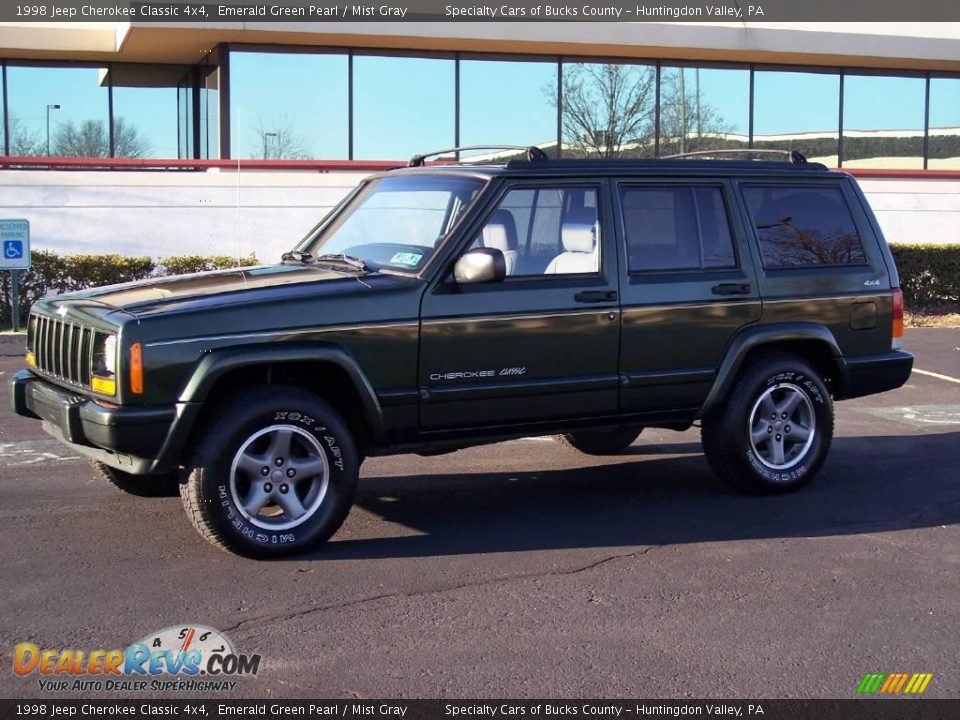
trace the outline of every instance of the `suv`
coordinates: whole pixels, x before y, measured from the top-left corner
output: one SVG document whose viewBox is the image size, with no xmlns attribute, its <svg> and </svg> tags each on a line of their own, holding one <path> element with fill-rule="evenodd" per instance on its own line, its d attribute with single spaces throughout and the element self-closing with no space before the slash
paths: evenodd
<svg viewBox="0 0 960 720">
<path fill-rule="evenodd" d="M 784 493 L 810 482 L 825 460 L 833 434 L 833 401 L 898 388 L 911 373 L 912 356 L 900 349 L 903 305 L 896 267 L 872 211 L 853 178 L 792 154 L 792 162 L 685 159 L 636 161 L 549 160 L 532 148 L 526 158 L 491 164 L 430 164 L 417 156 L 409 167 L 370 176 L 329 213 L 280 264 L 124 284 L 45 299 L 32 308 L 27 339 L 27 368 L 12 377 L 12 403 L 17 414 L 43 420 L 46 431 L 91 460 L 100 476 L 137 496 L 178 492 L 194 527 L 214 545 L 251 557 L 279 556 L 303 551 L 328 540 L 343 522 L 355 497 L 360 464 L 366 456 L 415 452 L 431 454 L 531 435 L 553 435 L 584 454 L 605 455 L 626 449 L 646 426 L 684 430 L 699 422 L 707 461 L 719 477 L 748 494 Z"/>
</svg>

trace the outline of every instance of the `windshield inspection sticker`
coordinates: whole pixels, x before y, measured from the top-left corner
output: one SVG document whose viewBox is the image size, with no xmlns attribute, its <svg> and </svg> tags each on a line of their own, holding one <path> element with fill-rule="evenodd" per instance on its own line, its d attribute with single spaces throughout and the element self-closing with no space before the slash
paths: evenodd
<svg viewBox="0 0 960 720">
<path fill-rule="evenodd" d="M 419 253 L 407 252 L 398 252 L 392 256 L 389 263 L 394 264 L 408 266 L 414 266 L 418 265 L 424 255 Z"/>
</svg>

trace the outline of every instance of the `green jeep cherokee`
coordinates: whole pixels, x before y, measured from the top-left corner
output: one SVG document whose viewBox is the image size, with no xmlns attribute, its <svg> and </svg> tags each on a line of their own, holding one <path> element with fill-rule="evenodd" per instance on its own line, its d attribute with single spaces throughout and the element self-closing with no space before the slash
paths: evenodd
<svg viewBox="0 0 960 720">
<path fill-rule="evenodd" d="M 493 164 L 414 165 L 367 178 L 276 265 L 144 281 L 50 298 L 34 305 L 29 323 L 26 368 L 11 379 L 14 411 L 43 421 L 46 430 L 92 462 L 100 476 L 138 496 L 179 492 L 188 516 L 202 536 L 222 548 L 257 558 L 301 552 L 325 542 L 344 521 L 357 491 L 359 467 L 365 456 L 414 452 L 431 454 L 529 435 L 551 435 L 587 454 L 617 453 L 631 444 L 645 426 L 683 430 L 700 421 L 705 455 L 718 477 L 748 493 L 781 493 L 799 488 L 818 473 L 833 436 L 833 401 L 898 388 L 911 373 L 912 356 L 900 350 L 903 305 L 896 267 L 873 214 L 853 178 L 793 155 L 792 162 L 684 159 L 643 161 L 548 160 L 532 148 L 525 159 Z"/>
</svg>

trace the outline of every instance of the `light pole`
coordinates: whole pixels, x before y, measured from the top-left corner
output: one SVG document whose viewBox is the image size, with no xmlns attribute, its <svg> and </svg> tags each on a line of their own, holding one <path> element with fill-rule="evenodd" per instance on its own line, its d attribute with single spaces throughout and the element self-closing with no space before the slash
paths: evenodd
<svg viewBox="0 0 960 720">
<path fill-rule="evenodd" d="M 269 150 L 269 144 L 270 138 L 276 138 L 279 133 L 273 132 L 264 132 L 264 159 L 270 159 Z"/>
<path fill-rule="evenodd" d="M 50 110 L 59 110 L 61 106 L 58 104 L 46 104 L 46 155 L 50 157 Z"/>
</svg>

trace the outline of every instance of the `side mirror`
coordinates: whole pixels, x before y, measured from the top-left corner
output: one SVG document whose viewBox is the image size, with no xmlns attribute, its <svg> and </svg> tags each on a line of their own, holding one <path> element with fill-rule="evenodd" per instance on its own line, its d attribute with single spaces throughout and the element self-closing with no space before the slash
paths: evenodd
<svg viewBox="0 0 960 720">
<path fill-rule="evenodd" d="M 454 277 L 457 283 L 464 284 L 485 283 L 502 281 L 506 276 L 506 263 L 503 253 L 497 248 L 476 248 L 465 253 L 457 261 L 454 268 Z"/>
</svg>

